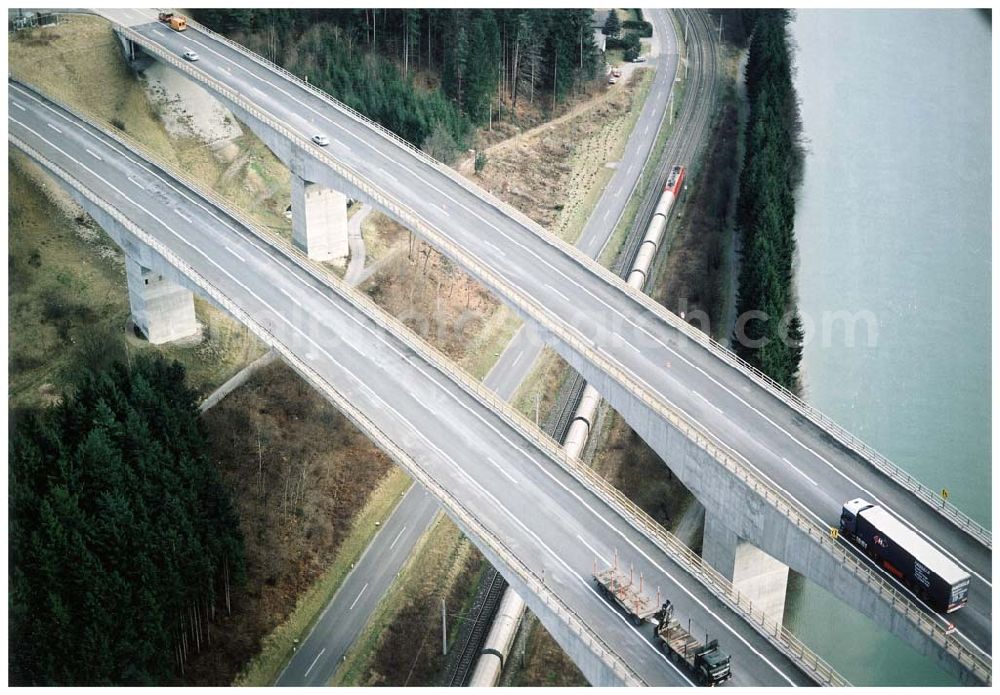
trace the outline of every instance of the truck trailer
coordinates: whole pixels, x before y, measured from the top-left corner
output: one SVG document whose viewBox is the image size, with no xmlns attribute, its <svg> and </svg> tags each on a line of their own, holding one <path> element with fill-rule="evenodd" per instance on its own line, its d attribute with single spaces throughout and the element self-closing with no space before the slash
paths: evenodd
<svg viewBox="0 0 1000 695">
<path fill-rule="evenodd" d="M 627 573 L 618 569 L 616 553 L 614 566 L 600 572 L 595 569 L 593 576 L 601 594 L 615 603 L 622 608 L 636 626 L 640 626 L 655 615 L 659 609 L 659 591 L 655 599 L 644 592 L 644 582 L 641 572 L 637 582 L 631 568 Z"/>
<path fill-rule="evenodd" d="M 959 609 L 967 603 L 970 575 L 936 548 L 922 538 L 912 529 L 902 523 L 881 507 L 859 498 L 844 503 L 840 522 L 840 533 L 859 547 L 872 559 L 907 586 L 936 611 L 949 613 Z"/>
<path fill-rule="evenodd" d="M 719 649 L 717 639 L 702 643 L 687 630 L 683 628 L 678 620 L 674 617 L 672 604 L 667 600 L 653 618 L 658 624 L 656 631 L 657 638 L 664 652 L 675 662 L 684 664 L 700 685 L 714 687 L 732 678 L 731 657 Z"/>
</svg>

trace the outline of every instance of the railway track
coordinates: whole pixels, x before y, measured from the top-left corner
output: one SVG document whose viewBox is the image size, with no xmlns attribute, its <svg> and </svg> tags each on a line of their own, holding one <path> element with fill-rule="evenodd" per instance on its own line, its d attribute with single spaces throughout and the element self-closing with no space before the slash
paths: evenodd
<svg viewBox="0 0 1000 695">
<path fill-rule="evenodd" d="M 712 29 L 708 15 L 701 11 L 677 10 L 682 20 L 690 21 L 687 53 L 692 69 L 686 89 L 686 96 L 674 130 L 674 136 L 664 149 L 657 166 L 654 184 L 647 191 L 640 211 L 612 268 L 620 276 L 627 277 L 672 166 L 679 163 L 689 167 L 703 144 L 705 132 L 713 117 L 718 87 L 718 63 L 716 43 L 711 39 Z M 463 644 L 461 653 L 454 659 L 446 681 L 449 686 L 464 686 L 473 669 L 507 585 L 502 576 L 493 567 L 483 582 L 489 582 L 484 599 Z M 563 442 L 587 382 L 575 371 L 561 388 L 552 412 L 546 422 L 545 431 L 557 441 Z"/>
<path fill-rule="evenodd" d="M 452 667 L 446 679 L 446 685 L 453 687 L 459 687 L 465 685 L 474 667 L 481 647 L 484 642 L 502 598 L 507 583 L 496 569 L 490 566 L 484 581 L 488 582 L 485 593 L 473 620 L 471 628 L 467 630 L 467 636 L 457 657 L 451 661 Z"/>
<path fill-rule="evenodd" d="M 674 137 L 668 142 L 660 159 L 653 185 L 647 191 L 638 215 L 612 268 L 613 272 L 624 278 L 629 274 L 643 237 L 672 166 L 679 163 L 690 169 L 704 141 L 705 133 L 716 111 L 716 97 L 718 93 L 718 56 L 716 43 L 711 37 L 713 30 L 710 17 L 704 11 L 690 10 L 678 10 L 681 20 L 689 22 L 689 41 L 686 48 L 687 56 L 691 68 L 683 105 L 674 130 Z"/>
</svg>

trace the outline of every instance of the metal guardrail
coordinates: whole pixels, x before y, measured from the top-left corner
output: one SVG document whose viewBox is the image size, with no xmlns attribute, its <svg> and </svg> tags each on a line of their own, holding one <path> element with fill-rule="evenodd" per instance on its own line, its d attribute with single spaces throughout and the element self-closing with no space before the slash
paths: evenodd
<svg viewBox="0 0 1000 695">
<path fill-rule="evenodd" d="M 482 404 L 491 408 L 509 427 L 540 450 L 599 499 L 614 502 L 613 508 L 628 524 L 651 539 L 682 568 L 704 583 L 703 571 L 691 565 L 687 557 L 676 552 L 676 548 L 685 546 L 621 493 L 579 460 L 568 457 L 564 449 L 496 394 L 459 368 L 445 355 L 421 339 L 403 324 L 387 314 L 366 296 L 327 272 L 295 247 L 261 229 L 242 212 L 210 190 L 204 188 L 128 137 L 104 128 L 55 100 L 49 99 L 83 122 L 147 160 L 223 211 L 258 239 L 286 257 L 315 280 L 353 304 L 372 322 L 407 345 L 424 361 L 449 377 Z M 799 643 L 793 635 L 773 631 L 760 633 L 808 671 L 816 674 L 817 682 L 831 684 L 843 680 L 818 657 Z M 229 299 L 161 244 L 128 222 L 124 226 L 184 273 L 190 271 L 193 280 L 205 289 L 213 299 L 221 300 L 211 292 L 216 291 L 227 303 L 221 304 L 241 321 L 253 321 Z M 263 341 L 274 346 L 306 379 L 324 381 L 313 370 L 293 356 L 268 330 L 261 327 Z M 751 624 L 765 626 L 766 620 L 737 601 L 730 606 Z M 428 489 L 441 490 L 442 500 L 452 497 L 444 489 L 415 475 Z M 386 436 L 372 422 L 373 440 L 381 446 Z M 100 206 L 120 221 L 125 216 L 99 199 Z M 719 576 L 709 588 L 713 590 L 729 581 Z M 593 639 L 605 649 L 612 651 L 594 632 Z M 408 471 L 417 463 L 398 460 Z M 333 387 L 324 382 L 319 387 L 324 394 Z M 738 597 L 739 593 L 729 584 L 729 593 Z M 35 157 L 44 163 L 49 161 L 36 152 Z M 22 143 L 12 136 L 10 140 L 20 147 Z M 559 609 L 575 615 L 569 606 Z M 469 526 L 475 529 L 485 528 L 477 523 Z M 368 434 L 368 426 L 358 426 Z M 356 417 L 365 418 L 359 411 Z M 340 408 L 340 401 L 333 401 Z"/>
<path fill-rule="evenodd" d="M 544 584 L 544 579 L 524 564 L 502 540 L 478 522 L 473 512 L 441 486 L 385 433 L 321 376 L 296 356 L 279 338 L 244 311 L 224 293 L 164 245 L 138 228 L 119 210 L 105 201 L 70 174 L 15 136 L 9 135 L 10 142 L 105 212 L 143 243 L 158 253 L 167 262 L 186 275 L 209 296 L 247 326 L 263 341 L 279 353 L 291 366 L 324 395 L 378 446 L 425 487 L 436 495 L 455 518 L 479 535 L 487 545 L 583 642 L 607 666 L 627 685 L 646 685 L 641 677 L 630 667 L 563 601 Z"/>
<path fill-rule="evenodd" d="M 908 490 L 985 546 L 991 549 L 991 533 L 952 504 L 943 500 L 932 490 L 824 414 L 710 337 L 693 328 L 644 294 L 624 284 L 611 282 L 617 289 L 629 290 L 633 298 L 641 297 L 640 303 L 670 325 L 701 343 L 731 366 L 743 372 L 759 385 L 774 392 L 775 396 L 831 434 L 846 447 L 855 451 L 893 480 Z M 551 245 L 568 254 L 592 271 L 600 271 L 606 281 L 613 280 L 614 275 L 570 244 L 563 242 L 521 212 L 482 189 L 388 129 L 285 69 L 235 42 L 188 18 L 188 25 L 241 53 L 254 62 L 280 75 L 401 147 L 505 215 L 513 218 Z"/>
<path fill-rule="evenodd" d="M 375 201 L 411 229 L 419 232 L 488 285 L 493 286 L 518 310 L 537 321 L 547 330 L 623 386 L 646 406 L 708 453 L 796 526 L 818 542 L 827 551 L 935 642 L 960 659 L 975 663 L 977 674 L 990 673 L 990 667 L 976 654 L 946 633 L 945 628 L 933 622 L 904 595 L 830 538 L 827 530 L 811 520 L 800 507 L 752 470 L 742 465 L 733 451 L 707 431 L 689 422 L 666 403 L 655 397 L 629 373 L 588 345 L 590 341 L 575 328 L 552 320 L 547 311 L 538 301 L 522 292 L 466 252 L 462 247 L 442 235 L 416 211 L 388 195 L 363 175 L 337 161 L 328 153 L 312 146 L 308 138 L 293 131 L 227 85 L 215 80 L 137 32 L 119 24 L 115 30 L 142 45 L 146 50 L 197 81 L 207 84 L 233 104 L 293 143 L 297 143 L 339 176 Z M 613 287 L 628 294 L 654 314 L 697 342 L 712 346 L 735 365 L 746 363 L 636 290 L 622 283 L 620 279 L 573 247 L 558 240 L 524 215 L 484 192 L 470 189 L 488 204 L 494 205 L 532 230 L 546 243 L 569 254 Z M 490 406 L 505 409 L 507 404 L 490 392 Z M 444 173 L 465 187 L 470 185 L 445 169 Z M 267 63 L 244 48 L 242 52 L 258 62 Z M 559 446 L 546 437 L 552 447 Z M 474 388 L 482 388 L 476 381 Z"/>
</svg>

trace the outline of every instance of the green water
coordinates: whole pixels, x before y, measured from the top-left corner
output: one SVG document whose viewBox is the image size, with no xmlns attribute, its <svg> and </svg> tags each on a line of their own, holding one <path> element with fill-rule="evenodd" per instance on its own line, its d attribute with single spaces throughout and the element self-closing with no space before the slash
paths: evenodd
<svg viewBox="0 0 1000 695">
<path fill-rule="evenodd" d="M 799 252 L 797 291 L 808 334 L 803 359 L 804 396 L 811 402 L 936 490 L 947 487 L 954 503 L 978 521 L 990 527 L 991 507 L 990 431 L 991 125 L 991 29 L 987 17 L 972 10 L 936 11 L 799 10 L 791 32 L 798 45 L 796 85 L 800 99 L 807 152 L 805 178 L 800 192 L 795 229 Z M 796 591 L 785 622 L 856 685 L 950 684 L 955 681 L 897 640 L 810 583 Z M 856 331 L 844 331 L 843 322 L 823 325 L 838 310 L 857 316 Z"/>
</svg>

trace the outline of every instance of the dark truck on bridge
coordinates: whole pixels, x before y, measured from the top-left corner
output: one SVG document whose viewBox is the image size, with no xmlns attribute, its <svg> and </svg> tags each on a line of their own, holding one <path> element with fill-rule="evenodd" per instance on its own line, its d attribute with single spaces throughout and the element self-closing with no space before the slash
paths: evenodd
<svg viewBox="0 0 1000 695">
<path fill-rule="evenodd" d="M 655 625 L 655 637 L 660 646 L 672 661 L 684 664 L 700 685 L 713 686 L 720 684 L 731 678 L 730 656 L 719 649 L 717 639 L 704 644 L 690 634 L 673 615 L 673 607 L 670 601 L 660 604 L 660 594 L 658 589 L 654 598 L 645 593 L 642 573 L 636 583 L 633 569 L 626 572 L 619 570 L 616 552 L 614 566 L 602 571 L 597 571 L 595 562 L 593 577 L 601 594 L 622 608 L 636 626 L 641 626 L 648 620 Z"/>
<path fill-rule="evenodd" d="M 730 663 L 731 657 L 719 649 L 717 640 L 708 641 L 703 644 L 688 631 L 682 627 L 680 623 L 673 615 L 673 608 L 670 602 L 666 601 L 660 610 L 653 617 L 657 623 L 656 634 L 663 650 L 673 661 L 684 663 L 690 672 L 694 674 L 700 685 L 711 686 L 719 685 L 732 677 Z"/>
<path fill-rule="evenodd" d="M 840 523 L 840 533 L 858 546 L 871 558 L 900 580 L 924 601 L 938 612 L 950 613 L 967 604 L 970 575 L 936 548 L 881 507 L 859 498 L 844 503 Z"/>
</svg>

